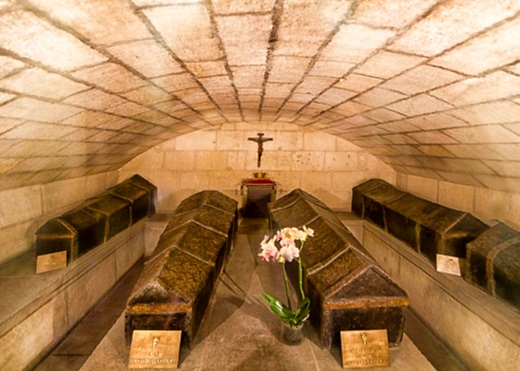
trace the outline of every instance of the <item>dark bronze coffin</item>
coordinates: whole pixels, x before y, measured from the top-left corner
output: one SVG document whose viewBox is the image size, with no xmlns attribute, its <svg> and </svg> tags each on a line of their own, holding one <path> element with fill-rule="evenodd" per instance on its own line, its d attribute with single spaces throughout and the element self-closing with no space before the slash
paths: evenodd
<svg viewBox="0 0 520 371">
<path fill-rule="evenodd" d="M 41 255 L 66 250 L 67 252 L 67 261 L 73 260 L 104 242 L 106 217 L 102 214 L 95 212 L 86 212 L 82 206 L 64 214 L 57 219 L 52 219 L 36 231 L 36 249 L 37 255 Z"/>
<path fill-rule="evenodd" d="M 190 210 L 197 209 L 202 205 L 206 204 L 214 207 L 214 208 L 229 212 L 235 214 L 238 202 L 233 199 L 229 197 L 218 191 L 212 190 L 206 190 L 194 194 L 182 200 L 178 207 L 176 208 L 175 213 L 179 214 Z"/>
<path fill-rule="evenodd" d="M 104 241 L 107 241 L 111 238 L 129 227 L 131 223 L 131 203 L 128 201 L 114 196 L 110 194 L 103 194 L 98 197 L 87 201 L 83 210 L 87 213 L 92 215 L 101 214 L 105 216 L 105 230 L 104 234 L 105 236 Z"/>
<path fill-rule="evenodd" d="M 363 247 L 325 204 L 301 190 L 296 190 L 269 205 L 271 224 L 277 228 L 306 226 L 314 230 L 314 236 L 307 240 L 301 253 L 301 259 L 304 270 L 304 288 L 311 301 L 311 322 L 317 330 L 321 345 L 328 347 L 339 341 L 339 333 L 344 330 L 375 329 L 387 329 L 391 346 L 398 346 L 402 339 L 404 328 L 404 311 L 409 304 L 406 293 L 401 289 L 381 270 Z M 289 264 L 288 268 L 292 282 L 296 281 L 294 265 Z"/>
<path fill-rule="evenodd" d="M 36 231 L 36 251 L 37 255 L 43 255 L 63 251 L 67 251 L 67 261 L 70 261 L 78 256 L 78 233 L 71 225 L 57 218 L 48 221 Z"/>
<path fill-rule="evenodd" d="M 520 233 L 513 229 L 502 223 L 499 223 L 484 232 L 478 238 L 467 244 L 466 267 L 464 275 L 465 280 L 487 291 L 490 295 L 501 298 L 520 310 Z"/>
<path fill-rule="evenodd" d="M 183 339 L 188 343 L 192 341 L 199 327 L 210 298 L 215 278 L 215 270 L 213 266 L 177 248 L 165 249 L 158 255 L 154 255 L 146 264 L 143 271 L 136 284 L 127 305 L 125 319 L 125 333 L 128 345 L 131 341 L 133 330 L 183 330 Z"/>
<path fill-rule="evenodd" d="M 408 244 L 413 248 L 427 257 L 435 266 L 437 253 L 462 258 L 466 258 L 466 244 L 475 238 L 488 228 L 485 224 L 470 214 L 449 208 L 414 196 L 406 193 L 404 196 L 384 205 L 387 229 L 389 233 Z"/>
<path fill-rule="evenodd" d="M 371 179 L 353 188 L 352 203 L 352 211 L 362 218 L 369 220 L 386 230 L 384 205 L 388 204 L 404 196 L 406 193 L 397 189 L 393 186 L 385 181 L 380 179 Z"/>
<path fill-rule="evenodd" d="M 146 190 L 135 185 L 131 183 L 127 182 L 128 183 L 122 183 L 110 189 L 108 193 L 115 197 L 119 198 L 126 201 L 130 202 L 131 208 L 131 224 L 134 224 L 140 220 L 150 215 L 151 210 L 149 209 L 151 196 Z"/>
<path fill-rule="evenodd" d="M 62 251 L 67 251 L 67 260 L 71 261 L 88 251 L 105 242 L 128 227 L 133 223 L 154 212 L 154 207 L 156 187 L 138 175 L 134 175 L 133 177 L 101 194 L 85 201 L 72 210 L 56 218 L 49 220 L 36 231 L 36 253 L 40 255 Z"/>
<path fill-rule="evenodd" d="M 203 191 L 189 197 L 179 205 L 159 239 L 158 244 L 152 255 L 146 263 L 143 271 L 127 303 L 125 333 L 126 338 L 129 343 L 134 330 L 182 330 L 184 334 L 183 339 L 188 343 L 192 342 L 199 328 L 214 287 L 215 281 L 223 268 L 230 245 L 228 241 L 236 231 L 237 202 L 230 198 L 216 191 Z"/>
<path fill-rule="evenodd" d="M 321 343 L 325 346 L 329 346 L 334 343 L 339 344 L 339 333 L 344 330 L 355 330 L 386 329 L 390 347 L 400 346 L 404 330 L 404 310 L 409 304 L 406 293 L 374 262 L 372 258 L 353 247 L 349 247 L 337 258 L 318 272 L 308 276 L 307 290 L 312 304 L 311 313 L 319 313 L 319 316 L 311 316 L 318 333 Z"/>
<path fill-rule="evenodd" d="M 141 176 L 136 174 L 122 182 L 121 184 L 130 184 L 134 186 L 134 187 L 138 187 L 144 190 L 148 193 L 149 197 L 148 198 L 149 202 L 148 211 L 148 216 L 155 214 L 155 202 L 157 198 L 157 187 Z"/>
</svg>

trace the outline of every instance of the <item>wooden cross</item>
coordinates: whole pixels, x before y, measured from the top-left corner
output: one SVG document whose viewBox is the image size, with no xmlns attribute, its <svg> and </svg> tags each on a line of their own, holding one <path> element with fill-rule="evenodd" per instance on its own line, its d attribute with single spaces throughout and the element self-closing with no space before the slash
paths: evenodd
<svg viewBox="0 0 520 371">
<path fill-rule="evenodd" d="M 263 143 L 268 141 L 272 141 L 274 139 L 272 138 L 263 138 L 264 133 L 258 133 L 258 137 L 249 137 L 248 140 L 252 141 L 257 142 L 258 146 L 258 154 L 257 167 L 260 168 L 261 164 L 261 159 L 263 151 Z"/>
</svg>

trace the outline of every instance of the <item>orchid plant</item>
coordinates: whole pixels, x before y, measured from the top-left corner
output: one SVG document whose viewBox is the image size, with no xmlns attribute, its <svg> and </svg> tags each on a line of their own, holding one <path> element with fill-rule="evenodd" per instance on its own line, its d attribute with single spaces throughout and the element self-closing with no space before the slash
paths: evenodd
<svg viewBox="0 0 520 371">
<path fill-rule="evenodd" d="M 304 226 L 301 230 L 295 227 L 287 227 L 280 230 L 271 238 L 266 235 L 260 245 L 262 251 L 258 254 L 265 262 L 276 262 L 282 264 L 282 268 L 287 302 L 287 306 L 275 297 L 264 292 L 262 296 L 269 306 L 272 311 L 282 319 L 282 321 L 291 326 L 299 326 L 309 317 L 310 307 L 310 299 L 306 297 L 303 288 L 301 254 L 304 244 L 308 237 L 313 237 L 314 231 L 310 228 Z M 289 283 L 285 263 L 295 261 L 298 263 L 299 290 L 301 298 L 301 305 L 293 312 L 290 298 Z"/>
</svg>

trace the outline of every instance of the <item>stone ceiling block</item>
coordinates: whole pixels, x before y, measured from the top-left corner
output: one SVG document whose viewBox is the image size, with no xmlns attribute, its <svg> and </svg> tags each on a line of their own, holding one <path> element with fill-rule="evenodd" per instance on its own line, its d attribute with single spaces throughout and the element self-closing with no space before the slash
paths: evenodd
<svg viewBox="0 0 520 371">
<path fill-rule="evenodd" d="M 289 55 L 307 57 L 311 57 L 315 55 L 323 44 L 328 42 L 329 35 L 331 34 L 348 12 L 351 6 L 351 0 L 339 0 L 334 2 L 325 1 L 307 2 L 307 3 L 295 1 L 285 1 L 277 34 L 278 36 L 275 51 L 275 55 Z"/>
<path fill-rule="evenodd" d="M 47 122 L 58 122 L 66 118 L 74 115 L 80 112 L 81 109 L 66 105 L 54 103 L 50 103 L 32 98 L 24 98 L 22 97 L 6 104 L 0 107 L 0 116 L 23 119 Z"/>
<path fill-rule="evenodd" d="M 112 107 L 126 103 L 128 101 L 116 95 L 110 94 L 102 91 L 98 89 L 92 89 L 86 92 L 82 92 L 67 98 L 63 101 L 66 103 L 96 110 L 104 110 L 110 107 Z"/>
<path fill-rule="evenodd" d="M 520 4 L 515 0 L 509 0 L 498 2 L 494 0 L 481 0 L 474 2 L 469 6 L 466 0 L 451 0 L 440 4 L 425 18 L 416 24 L 395 42 L 390 47 L 390 49 L 427 56 L 434 56 L 466 40 L 480 31 L 515 14 L 520 8 Z"/>
<path fill-rule="evenodd" d="M 378 122 L 385 122 L 404 119 L 402 118 L 406 117 L 394 111 L 391 111 L 385 108 L 380 108 L 363 114 L 363 116 L 369 119 L 374 120 Z"/>
<path fill-rule="evenodd" d="M 106 63 L 87 68 L 74 72 L 73 76 L 78 79 L 88 82 L 112 92 L 119 93 L 127 91 L 146 85 L 147 83 L 136 75 L 128 71 L 128 70 L 117 64 L 111 63 Z"/>
<path fill-rule="evenodd" d="M 370 28 L 362 25 L 349 24 L 341 26 L 339 32 L 335 35 L 331 41 L 322 51 L 320 56 L 321 60 L 338 61 L 350 63 L 358 63 L 362 61 L 373 52 L 384 45 L 396 32 L 388 30 Z M 356 34 L 356 38 L 351 36 Z"/>
<path fill-rule="evenodd" d="M 384 88 L 397 91 L 405 94 L 412 95 L 436 88 L 437 87 L 446 85 L 463 78 L 464 77 L 460 75 L 447 70 L 426 65 L 421 65 L 405 72 L 400 75 L 389 80 L 380 86 Z"/>
<path fill-rule="evenodd" d="M 112 113 L 118 115 L 129 117 L 145 112 L 149 109 L 148 108 L 144 106 L 131 102 L 126 102 L 124 103 L 111 108 L 106 109 L 106 112 Z"/>
<path fill-rule="evenodd" d="M 226 63 L 221 60 L 219 61 L 211 61 L 190 63 L 186 63 L 187 69 L 197 77 L 207 77 L 212 76 L 223 75 L 227 73 L 226 67 Z"/>
<path fill-rule="evenodd" d="M 358 94 L 351 91 L 336 88 L 332 88 L 327 90 L 317 97 L 316 100 L 318 102 L 325 103 L 331 106 L 334 106 L 338 104 L 342 103 Z"/>
<path fill-rule="evenodd" d="M 313 66 L 309 74 L 313 76 L 319 76 L 339 78 L 343 76 L 349 72 L 356 64 L 336 61 L 328 61 L 318 60 Z"/>
<path fill-rule="evenodd" d="M 209 14 L 205 6 L 199 2 L 194 4 L 186 4 L 175 6 L 160 7 L 143 9 L 143 12 L 165 41 L 171 50 L 181 59 L 187 62 L 208 61 L 217 60 L 223 57 L 223 53 L 221 49 L 217 38 L 213 31 Z"/>
<path fill-rule="evenodd" d="M 407 116 L 418 115 L 435 112 L 442 111 L 452 108 L 453 107 L 449 104 L 441 101 L 435 98 L 425 94 L 422 94 L 387 106 L 388 109 L 394 110 Z"/>
<path fill-rule="evenodd" d="M 520 106 L 514 103 L 506 101 L 487 103 L 480 104 L 462 109 L 452 110 L 450 114 L 462 119 L 471 124 L 490 124 L 505 123 L 518 122 L 518 118 L 520 114 Z"/>
<path fill-rule="evenodd" d="M 2 31 L 0 34 L 0 47 L 14 52 L 19 55 L 59 70 L 66 71 L 71 70 L 106 61 L 105 57 L 70 34 L 51 25 L 30 12 L 24 11 L 17 11 L 0 16 L 0 27 Z"/>
<path fill-rule="evenodd" d="M 377 27 L 392 27 L 399 28 L 407 25 L 434 5 L 440 0 L 409 0 L 404 2 L 400 2 L 392 0 L 381 0 L 379 1 L 362 1 L 358 3 L 353 16 L 356 21 L 362 23 Z"/>
<path fill-rule="evenodd" d="M 87 37 L 91 41 L 97 44 L 109 44 L 150 37 L 150 34 L 145 26 L 136 15 L 128 4 L 123 2 L 105 1 L 62 0 L 55 0 L 51 1 L 43 0 L 31 0 L 31 3 L 40 9 L 48 13 L 50 17 L 57 20 L 68 27 L 75 29 L 77 32 Z"/>
<path fill-rule="evenodd" d="M 339 81 L 336 85 L 336 87 L 353 91 L 358 92 L 363 92 L 377 85 L 383 81 L 381 79 L 369 77 L 354 73 L 347 76 Z"/>
<path fill-rule="evenodd" d="M 432 130 L 448 128 L 455 127 L 467 126 L 468 123 L 452 115 L 444 113 L 432 113 L 434 114 L 429 114 L 418 117 L 411 118 L 404 121 L 411 123 L 422 130 Z"/>
<path fill-rule="evenodd" d="M 48 140 L 59 139 L 71 133 L 75 132 L 76 128 L 64 125 L 57 125 L 32 122 L 27 122 L 16 127 L 8 132 L 3 134 L 1 138 L 12 139 L 23 139 L 36 140 L 41 139 Z"/>
<path fill-rule="evenodd" d="M 273 57 L 272 62 L 272 68 L 269 74 L 269 82 L 274 83 L 296 83 L 300 81 L 308 67 L 310 62 L 310 58 L 306 58 L 287 56 L 281 56 L 277 57 Z"/>
<path fill-rule="evenodd" d="M 220 15 L 223 14 L 247 13 L 254 12 L 266 12 L 271 11 L 274 5 L 275 0 L 243 0 L 239 1 L 229 0 L 211 0 L 212 5 L 215 13 Z M 144 0 L 137 0 L 142 1 Z"/>
<path fill-rule="evenodd" d="M 18 60 L 5 56 L 0 55 L 0 78 L 2 78 L 8 75 L 13 71 L 24 67 L 25 65 L 24 63 Z"/>
<path fill-rule="evenodd" d="M 20 93 L 39 96 L 58 100 L 71 95 L 90 88 L 86 85 L 78 83 L 60 75 L 51 73 L 39 68 L 31 68 L 5 78 L 0 81 L 0 87 Z"/>
<path fill-rule="evenodd" d="M 492 143 L 520 143 L 520 136 L 515 134 L 499 125 L 482 125 L 480 126 L 476 126 L 461 128 L 455 128 L 444 130 L 445 133 L 456 140 L 460 143 L 473 143 L 477 144 Z"/>
<path fill-rule="evenodd" d="M 464 73 L 476 75 L 491 69 L 497 68 L 515 61 L 520 53 L 520 47 L 517 36 L 520 31 L 520 19 L 516 19 L 486 33 L 463 44 L 443 55 L 433 60 L 431 64 L 447 68 Z"/>
<path fill-rule="evenodd" d="M 424 131 L 420 132 L 408 133 L 408 135 L 414 139 L 419 143 L 426 144 L 447 144 L 458 143 L 454 139 L 447 135 L 441 132 L 437 131 Z"/>
<path fill-rule="evenodd" d="M 382 78 L 390 78 L 416 66 L 427 59 L 426 58 L 391 52 L 383 50 L 371 57 L 354 71 L 357 73 Z"/>
<path fill-rule="evenodd" d="M 233 76 L 233 80 L 237 88 L 262 88 L 265 72 L 265 66 L 232 66 L 231 69 Z"/>
<path fill-rule="evenodd" d="M 140 88 L 138 88 L 122 95 L 130 100 L 131 100 L 140 104 L 147 105 L 151 105 L 162 102 L 167 101 L 172 99 L 172 96 L 163 90 L 151 85 L 147 85 Z"/>
<path fill-rule="evenodd" d="M 512 74 L 501 71 L 497 71 L 480 78 L 470 78 L 430 92 L 430 94 L 440 99 L 462 105 L 471 104 L 510 97 L 520 94 L 520 77 Z"/>
<path fill-rule="evenodd" d="M 270 15 L 242 15 L 238 16 L 217 17 L 216 21 L 219 32 L 226 54 L 226 58 L 229 64 L 234 66 L 245 65 L 265 65 L 267 56 L 268 41 L 272 27 Z M 247 44 L 247 48 L 243 47 Z"/>
<path fill-rule="evenodd" d="M 171 54 L 153 39 L 136 41 L 120 44 L 107 48 L 107 51 L 123 62 L 143 75 L 150 78 L 176 73 L 184 72 L 184 70 L 178 62 L 173 58 Z"/>
<path fill-rule="evenodd" d="M 169 92 L 174 92 L 193 88 L 198 87 L 196 80 L 188 73 L 184 73 L 180 74 L 177 74 L 165 76 L 151 80 L 156 84 L 161 87 L 165 90 Z"/>
<path fill-rule="evenodd" d="M 17 96 L 12 94 L 6 93 L 4 93 L 0 92 L 0 104 L 6 102 L 7 102 L 16 98 L 17 98 Z"/>
<path fill-rule="evenodd" d="M 333 79 L 335 78 L 327 77 L 307 76 L 298 86 L 295 90 L 295 93 L 309 93 L 317 95 L 325 90 L 332 85 L 337 80 Z"/>
<path fill-rule="evenodd" d="M 386 105 L 393 102 L 404 99 L 408 96 L 398 93 L 398 92 L 385 89 L 380 87 L 376 87 L 363 93 L 354 99 L 354 101 L 373 107 L 377 107 Z"/>
</svg>

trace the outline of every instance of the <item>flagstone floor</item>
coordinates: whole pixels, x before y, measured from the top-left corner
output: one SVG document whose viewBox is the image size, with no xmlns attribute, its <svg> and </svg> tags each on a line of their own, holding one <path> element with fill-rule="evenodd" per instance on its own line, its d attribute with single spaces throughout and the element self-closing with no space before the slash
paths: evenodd
<svg viewBox="0 0 520 371">
<path fill-rule="evenodd" d="M 295 346 L 285 345 L 280 338 L 281 322 L 261 300 L 260 294 L 265 291 L 284 298 L 282 274 L 279 265 L 262 262 L 257 258 L 259 243 L 268 232 L 267 221 L 263 219 L 241 219 L 235 246 L 219 281 L 200 330 L 191 347 L 181 346 L 179 369 L 200 371 L 213 370 L 278 370 L 287 371 L 342 370 L 339 346 L 329 350 L 320 348 L 314 330 L 309 326 L 305 327 L 306 338 L 302 344 Z M 35 370 L 41 371 L 54 370 L 79 370 L 88 371 L 111 370 L 126 370 L 129 354 L 124 339 L 124 305 L 143 266 L 141 261 L 119 283 L 85 318 L 71 333 Z M 452 370 L 466 370 L 410 312 L 407 316 L 406 333 L 400 348 L 390 350 L 391 366 L 386 369 L 403 371 Z M 420 351 L 415 344 L 420 344 Z"/>
</svg>

